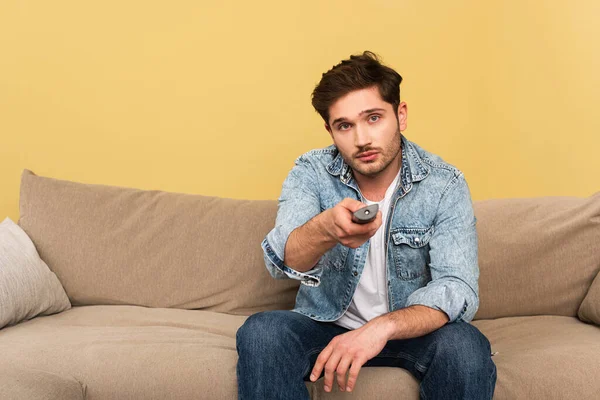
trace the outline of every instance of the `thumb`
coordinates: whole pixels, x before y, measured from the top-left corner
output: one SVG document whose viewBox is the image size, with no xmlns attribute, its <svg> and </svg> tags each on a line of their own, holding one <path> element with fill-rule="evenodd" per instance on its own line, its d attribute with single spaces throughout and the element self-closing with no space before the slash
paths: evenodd
<svg viewBox="0 0 600 400">
<path fill-rule="evenodd" d="M 343 206 L 351 212 L 353 213 L 358 210 L 366 206 L 366 204 L 360 201 L 350 198 L 346 198 L 342 200 L 341 205 Z"/>
</svg>

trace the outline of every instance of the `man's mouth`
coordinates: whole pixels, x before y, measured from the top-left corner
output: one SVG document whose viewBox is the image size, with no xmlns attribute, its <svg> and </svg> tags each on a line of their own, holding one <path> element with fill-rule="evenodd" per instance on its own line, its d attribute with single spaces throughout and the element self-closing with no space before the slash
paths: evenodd
<svg viewBox="0 0 600 400">
<path fill-rule="evenodd" d="M 369 151 L 360 154 L 356 157 L 362 161 L 368 161 L 372 160 L 376 158 L 378 153 L 377 151 Z"/>
</svg>

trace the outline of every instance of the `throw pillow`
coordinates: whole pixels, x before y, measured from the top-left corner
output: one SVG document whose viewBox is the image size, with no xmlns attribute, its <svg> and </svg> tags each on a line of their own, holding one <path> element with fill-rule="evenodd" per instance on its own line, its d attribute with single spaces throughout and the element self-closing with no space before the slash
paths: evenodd
<svg viewBox="0 0 600 400">
<path fill-rule="evenodd" d="M 583 321 L 596 324 L 600 326 L 600 273 L 598 273 L 580 307 L 578 313 L 579 318 Z"/>
<path fill-rule="evenodd" d="M 71 305 L 63 287 L 57 277 L 40 257 L 33 243 L 23 229 L 7 217 L 0 225 L 0 329 L 40 315 L 48 315 L 60 312 L 71 308 Z"/>
</svg>

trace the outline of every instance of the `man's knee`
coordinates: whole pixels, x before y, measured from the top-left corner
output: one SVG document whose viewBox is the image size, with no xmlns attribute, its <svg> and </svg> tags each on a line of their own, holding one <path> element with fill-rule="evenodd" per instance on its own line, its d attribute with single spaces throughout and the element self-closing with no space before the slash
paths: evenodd
<svg viewBox="0 0 600 400">
<path fill-rule="evenodd" d="M 434 348 L 434 354 L 436 362 L 440 362 L 464 372 L 465 375 L 480 374 L 489 374 L 493 373 L 494 365 L 491 359 L 491 350 L 489 341 L 476 327 L 468 323 L 462 322 L 456 322 L 445 325 L 438 330 Z"/>
<path fill-rule="evenodd" d="M 286 333 L 289 332 L 290 321 L 294 319 L 294 313 L 289 311 L 268 311 L 256 313 L 250 316 L 238 330 L 236 334 L 236 343 L 238 352 L 242 349 L 250 351 L 263 352 L 267 346 L 270 350 L 283 346 L 288 346 L 290 338 Z"/>
</svg>

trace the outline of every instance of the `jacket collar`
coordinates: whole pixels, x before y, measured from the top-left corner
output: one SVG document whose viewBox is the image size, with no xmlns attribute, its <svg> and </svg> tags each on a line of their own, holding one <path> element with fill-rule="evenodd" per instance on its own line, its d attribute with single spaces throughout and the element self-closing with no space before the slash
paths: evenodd
<svg viewBox="0 0 600 400">
<path fill-rule="evenodd" d="M 401 176 L 402 186 L 407 189 L 412 186 L 412 182 L 420 181 L 428 176 L 430 169 L 426 166 L 411 142 L 401 133 L 401 151 L 402 155 Z M 352 177 L 352 172 L 351 168 L 343 159 L 340 152 L 338 150 L 336 157 L 328 164 L 326 168 L 329 173 L 334 176 L 340 176 L 340 180 L 347 185 Z"/>
</svg>

